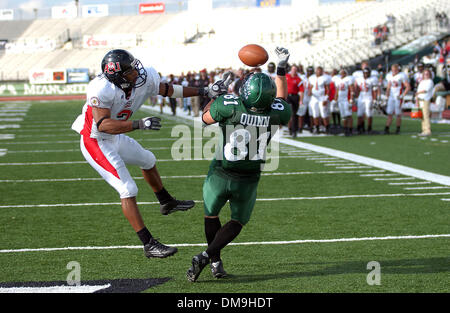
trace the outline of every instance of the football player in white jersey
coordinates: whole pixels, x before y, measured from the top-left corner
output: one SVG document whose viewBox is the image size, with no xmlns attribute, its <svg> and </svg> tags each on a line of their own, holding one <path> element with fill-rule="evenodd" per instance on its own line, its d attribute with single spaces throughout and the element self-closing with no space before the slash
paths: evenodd
<svg viewBox="0 0 450 313">
<path fill-rule="evenodd" d="M 385 128 L 385 134 L 389 134 L 390 125 L 391 125 L 394 113 L 396 116 L 396 134 L 400 133 L 402 108 L 401 110 L 402 102 L 404 96 L 408 93 L 411 88 L 409 83 L 408 78 L 404 72 L 400 72 L 398 63 L 391 66 L 391 73 L 388 73 L 386 77 L 387 82 L 386 97 L 388 99 L 386 111 L 388 115 Z"/>
<path fill-rule="evenodd" d="M 327 76 L 323 75 L 323 67 L 316 67 L 316 73 L 309 78 L 309 87 L 308 94 L 310 97 L 309 110 L 314 122 L 313 134 L 319 134 L 319 118 L 321 117 L 327 132 L 329 131 L 328 104 L 329 85 L 329 81 Z"/>
<path fill-rule="evenodd" d="M 361 70 L 356 70 L 358 71 L 353 72 L 352 76 L 356 79 L 355 80 L 358 78 L 362 78 L 364 74 L 363 75 L 363 70 L 367 68 L 369 68 L 370 70 L 369 62 L 367 61 L 363 61 L 361 64 Z M 374 80 L 378 80 L 379 74 L 380 73 L 376 70 L 371 69 L 370 74 L 370 77 Z"/>
<path fill-rule="evenodd" d="M 344 119 L 344 132 L 345 136 L 351 136 L 353 131 L 352 124 L 353 126 L 352 109 L 348 99 L 353 99 L 354 93 L 353 79 L 350 77 L 345 69 L 341 69 L 340 76 L 335 76 L 334 82 L 336 87 L 335 101 L 336 101 L 339 108 L 341 117 Z"/>
<path fill-rule="evenodd" d="M 356 93 L 358 98 L 357 105 L 357 115 L 358 119 L 357 124 L 357 129 L 360 134 L 365 133 L 364 121 L 365 116 L 368 122 L 368 128 L 367 130 L 369 134 L 372 133 L 372 123 L 373 105 L 373 101 L 376 97 L 375 92 L 376 81 L 371 77 L 370 78 L 371 72 L 370 68 L 365 68 L 363 71 L 363 77 L 357 78 L 355 83 L 356 89 Z"/>
<path fill-rule="evenodd" d="M 88 162 L 119 194 L 123 213 L 143 243 L 145 256 L 149 258 L 153 257 L 164 258 L 177 253 L 177 248 L 166 246 L 154 239 L 144 223 L 138 208 L 136 200 L 138 189 L 127 168 L 127 164 L 140 166 L 145 181 L 149 184 L 160 203 L 161 214 L 166 215 L 179 210 L 184 211 L 191 208 L 195 205 L 194 201 L 180 201 L 172 197 L 164 187 L 156 167 L 156 158 L 152 152 L 143 148 L 137 141 L 124 134 L 136 130 L 159 130 L 161 126 L 159 117 L 148 117 L 138 120 L 130 120 L 131 115 L 138 110 L 150 96 L 162 95 L 164 97 L 180 98 L 201 95 L 216 96 L 220 93 L 226 93 L 227 88 L 221 80 L 215 87 L 202 89 L 185 87 L 161 82 L 160 74 L 152 67 L 145 67 L 126 50 L 116 49 L 108 52 L 102 60 L 102 69 L 103 73 L 92 80 L 87 87 L 87 99 L 81 114 L 71 127 L 81 135 L 80 146 L 83 155 Z"/>
<path fill-rule="evenodd" d="M 300 75 L 301 79 L 302 79 L 301 84 L 302 84 L 300 88 L 300 99 L 299 108 L 297 111 L 298 118 L 299 132 L 301 133 L 305 123 L 305 115 L 307 114 L 309 105 L 310 99 L 311 98 L 308 92 L 310 84 L 309 83 L 309 77 L 313 76 L 314 70 L 311 66 L 309 66 L 306 71 L 306 75 Z M 312 129 L 312 117 L 310 117 L 309 128 Z"/>
</svg>

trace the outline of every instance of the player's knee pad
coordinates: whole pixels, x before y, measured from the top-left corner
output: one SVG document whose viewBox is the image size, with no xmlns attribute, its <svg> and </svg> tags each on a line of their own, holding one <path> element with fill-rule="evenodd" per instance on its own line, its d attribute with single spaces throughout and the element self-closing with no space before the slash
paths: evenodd
<svg viewBox="0 0 450 313">
<path fill-rule="evenodd" d="M 140 167 L 145 170 L 146 170 L 150 169 L 154 167 L 156 163 L 156 158 L 154 154 L 150 151 L 149 150 L 145 150 L 145 160 L 143 166 Z"/>
</svg>

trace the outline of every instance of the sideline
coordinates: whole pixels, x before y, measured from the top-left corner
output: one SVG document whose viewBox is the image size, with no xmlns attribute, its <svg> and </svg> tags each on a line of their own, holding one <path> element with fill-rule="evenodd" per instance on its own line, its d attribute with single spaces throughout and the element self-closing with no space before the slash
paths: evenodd
<svg viewBox="0 0 450 313">
<path fill-rule="evenodd" d="M 450 186 L 450 177 L 405 166 L 402 165 L 363 156 L 334 149 L 311 144 L 286 138 L 276 138 L 280 136 L 274 136 L 273 140 L 278 140 L 280 143 L 295 147 L 312 151 L 338 158 L 370 166 L 405 175 L 410 176 L 444 185 Z M 202 122 L 201 121 L 200 117 L 191 117 L 181 110 L 178 110 L 178 114 L 177 117 L 189 120 Z M 145 104 L 142 109 L 153 112 L 159 113 L 159 107 L 153 107 Z M 163 112 L 171 115 L 170 108 L 164 106 Z"/>
</svg>

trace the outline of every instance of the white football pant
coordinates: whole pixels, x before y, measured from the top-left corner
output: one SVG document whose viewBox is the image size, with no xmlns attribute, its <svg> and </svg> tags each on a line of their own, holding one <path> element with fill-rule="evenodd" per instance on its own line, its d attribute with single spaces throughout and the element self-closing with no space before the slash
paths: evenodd
<svg viewBox="0 0 450 313">
<path fill-rule="evenodd" d="M 154 167 L 156 162 L 156 158 L 152 152 L 144 149 L 137 141 L 123 134 L 113 136 L 111 139 L 97 139 L 81 136 L 80 143 L 80 147 L 83 155 L 90 165 L 118 192 L 121 198 L 127 198 L 134 197 L 138 194 L 138 189 L 125 164 L 137 165 L 142 169 L 150 169 Z"/>
</svg>

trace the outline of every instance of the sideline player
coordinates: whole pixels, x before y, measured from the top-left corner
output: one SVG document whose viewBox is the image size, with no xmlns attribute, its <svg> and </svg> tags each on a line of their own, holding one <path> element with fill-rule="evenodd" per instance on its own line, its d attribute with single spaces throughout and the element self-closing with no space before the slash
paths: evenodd
<svg viewBox="0 0 450 313">
<path fill-rule="evenodd" d="M 164 258 L 177 252 L 177 248 L 166 246 L 154 239 L 144 223 L 137 205 L 136 198 L 138 189 L 125 164 L 137 165 L 141 168 L 144 179 L 151 187 L 160 203 L 160 212 L 164 215 L 180 210 L 184 211 L 191 208 L 195 205 L 194 201 L 183 201 L 174 199 L 164 187 L 156 167 L 156 158 L 152 152 L 143 148 L 137 141 L 124 134 L 136 130 L 159 130 L 161 126 L 159 117 L 148 117 L 138 120 L 130 120 L 131 115 L 138 110 L 149 97 L 159 95 L 166 97 L 178 98 L 194 96 L 201 94 L 214 95 L 213 90 L 184 87 L 162 82 L 160 76 L 153 67 L 145 67 L 126 50 L 116 49 L 108 52 L 104 57 L 101 64 L 103 73 L 92 80 L 87 87 L 87 99 L 81 114 L 71 127 L 81 135 L 80 146 L 83 155 L 90 165 L 119 193 L 123 213 L 144 245 L 144 253 L 149 258 L 153 257 Z"/>
<path fill-rule="evenodd" d="M 314 124 L 313 134 L 320 134 L 319 121 L 321 117 L 326 130 L 325 132 L 329 134 L 329 112 L 327 104 L 328 104 L 329 86 L 329 81 L 327 76 L 323 75 L 323 68 L 319 66 L 316 68 L 315 75 L 312 75 L 309 79 L 309 86 L 308 95 L 310 96 L 309 109 L 310 115 L 312 116 Z"/>
<path fill-rule="evenodd" d="M 367 118 L 368 124 L 367 132 L 372 135 L 373 105 L 373 100 L 376 98 L 375 93 L 375 82 L 371 76 L 370 68 L 365 68 L 363 71 L 363 77 L 357 77 L 355 84 L 356 88 L 357 102 L 357 129 L 359 134 L 365 133 L 364 118 Z"/>
<path fill-rule="evenodd" d="M 204 124 L 210 124 L 219 123 L 223 133 L 223 151 L 211 162 L 209 171 L 203 186 L 203 194 L 205 214 L 204 222 L 205 232 L 208 248 L 201 253 L 193 257 L 191 266 L 186 273 L 188 281 L 195 282 L 203 269 L 209 262 L 212 273 L 215 278 L 221 278 L 227 275 L 224 269 L 220 254 L 221 250 L 237 237 L 243 227 L 249 220 L 256 201 L 257 188 L 266 147 L 272 135 L 272 130 L 288 123 L 291 117 L 291 107 L 285 100 L 287 96 L 286 67 L 289 56 L 288 50 L 283 48 L 276 48 L 278 58 L 277 75 L 275 82 L 268 76 L 262 73 L 256 73 L 247 75 L 238 96 L 230 95 L 223 95 L 208 104 L 202 117 Z M 218 215 L 228 200 L 230 202 L 231 212 L 231 220 L 222 226 Z"/>
<path fill-rule="evenodd" d="M 341 117 L 344 119 L 344 132 L 345 136 L 351 136 L 353 132 L 353 122 L 351 105 L 348 99 L 353 99 L 354 95 L 354 90 L 353 81 L 352 77 L 350 77 L 345 69 L 341 69 L 340 73 L 340 77 L 337 77 L 334 82 L 335 82 L 336 90 L 335 101 L 337 102 L 340 112 Z"/>
<path fill-rule="evenodd" d="M 385 134 L 390 134 L 390 127 L 393 119 L 393 115 L 396 114 L 396 134 L 400 133 L 402 108 L 402 102 L 404 98 L 411 88 L 409 83 L 408 78 L 404 72 L 400 72 L 399 65 L 394 63 L 391 68 L 391 72 L 387 74 L 386 79 L 388 83 L 386 91 L 387 105 L 386 111 L 388 115 L 385 127 Z"/>
</svg>

